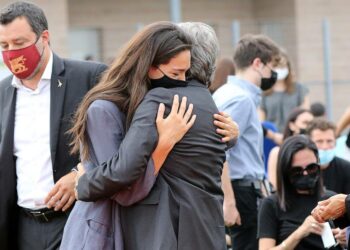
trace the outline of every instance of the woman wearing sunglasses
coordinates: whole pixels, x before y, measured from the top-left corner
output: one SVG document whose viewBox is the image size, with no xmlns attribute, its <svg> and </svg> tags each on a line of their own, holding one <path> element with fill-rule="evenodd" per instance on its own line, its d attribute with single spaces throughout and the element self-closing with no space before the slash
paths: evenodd
<svg viewBox="0 0 350 250">
<path fill-rule="evenodd" d="M 261 205 L 259 216 L 258 228 L 259 250 L 276 249 L 281 249 L 285 250 L 290 249 L 304 250 L 317 249 L 325 249 L 320 236 L 324 227 L 323 223 L 318 223 L 310 214 L 312 210 L 320 200 L 327 198 L 335 193 L 325 190 L 320 179 L 320 167 L 318 163 L 318 151 L 316 145 L 307 137 L 303 135 L 297 135 L 287 139 L 281 147 L 278 155 L 277 174 L 277 192 L 269 197 L 264 199 Z M 329 249 L 343 249 L 339 246 L 334 246 Z"/>
</svg>

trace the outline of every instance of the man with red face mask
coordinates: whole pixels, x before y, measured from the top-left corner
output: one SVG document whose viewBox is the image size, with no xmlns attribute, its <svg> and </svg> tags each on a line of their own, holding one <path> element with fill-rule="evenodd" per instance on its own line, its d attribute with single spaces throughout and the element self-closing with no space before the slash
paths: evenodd
<svg viewBox="0 0 350 250">
<path fill-rule="evenodd" d="M 13 75 L 0 82 L 0 243 L 1 249 L 58 249 L 64 226 L 70 210 L 75 200 L 74 195 L 74 186 L 75 172 L 71 170 L 78 164 L 78 155 L 69 155 L 69 137 L 66 133 L 70 126 L 70 120 L 78 104 L 89 89 L 95 85 L 100 75 L 105 69 L 106 65 L 89 62 L 81 62 L 62 59 L 53 53 L 50 47 L 50 36 L 47 22 L 44 12 L 36 5 L 24 2 L 15 2 L 2 9 L 0 13 L 0 42 L 4 62 L 8 67 Z"/>
</svg>

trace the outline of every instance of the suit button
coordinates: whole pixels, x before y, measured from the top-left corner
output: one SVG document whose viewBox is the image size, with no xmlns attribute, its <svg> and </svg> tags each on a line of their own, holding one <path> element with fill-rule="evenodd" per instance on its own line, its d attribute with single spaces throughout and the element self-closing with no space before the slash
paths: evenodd
<svg viewBox="0 0 350 250">
<path fill-rule="evenodd" d="M 52 171 L 55 173 L 58 171 L 55 169 Z"/>
</svg>

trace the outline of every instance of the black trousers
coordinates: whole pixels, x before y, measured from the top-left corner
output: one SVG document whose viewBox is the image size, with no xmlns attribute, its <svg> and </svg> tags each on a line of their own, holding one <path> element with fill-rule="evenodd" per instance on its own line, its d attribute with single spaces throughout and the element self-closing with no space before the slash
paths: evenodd
<svg viewBox="0 0 350 250">
<path fill-rule="evenodd" d="M 242 224 L 240 226 L 236 225 L 228 228 L 231 238 L 232 250 L 258 250 L 257 229 L 258 204 L 261 199 L 261 190 L 256 190 L 253 186 L 249 187 L 245 187 L 239 186 L 232 182 L 232 186 L 234 190 L 236 202 L 236 206 L 240 214 Z"/>
<path fill-rule="evenodd" d="M 59 249 L 63 234 L 63 230 L 66 222 L 68 218 L 69 213 L 63 213 L 60 216 L 53 218 L 48 222 L 40 222 L 32 217 L 28 216 L 21 208 L 19 214 L 18 237 L 18 242 L 19 250 L 54 250 Z"/>
</svg>

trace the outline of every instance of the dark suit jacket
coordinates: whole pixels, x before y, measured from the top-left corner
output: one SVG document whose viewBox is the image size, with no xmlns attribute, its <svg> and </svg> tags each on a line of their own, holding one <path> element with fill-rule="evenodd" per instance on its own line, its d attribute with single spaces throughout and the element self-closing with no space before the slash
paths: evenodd
<svg viewBox="0 0 350 250">
<path fill-rule="evenodd" d="M 69 128 L 71 124 L 71 118 L 78 104 L 89 89 L 95 85 L 102 72 L 106 69 L 106 65 L 95 63 L 62 59 L 53 54 L 53 66 L 51 84 L 50 126 L 50 134 L 51 154 L 53 169 L 54 181 L 57 182 L 60 178 L 68 173 L 79 162 L 78 155 L 72 156 L 69 153 L 69 145 L 70 139 L 66 132 Z M 15 249 L 14 243 L 16 242 L 16 221 L 18 209 L 16 205 L 17 201 L 16 180 L 16 171 L 15 158 L 13 154 L 14 136 L 14 124 L 16 97 L 16 89 L 11 85 L 12 75 L 0 82 L 0 243 L 1 249 Z"/>
<path fill-rule="evenodd" d="M 188 97 L 188 102 L 193 103 L 194 107 L 193 113 L 197 115 L 197 120 L 193 126 L 179 143 L 177 143 L 169 155 L 158 176 L 155 185 L 148 196 L 139 203 L 121 210 L 121 220 L 125 249 L 149 249 L 156 250 L 179 249 L 184 250 L 189 249 L 226 249 L 222 207 L 223 195 L 221 189 L 221 172 L 225 156 L 224 150 L 226 145 L 221 142 L 220 137 L 216 132 L 213 122 L 213 114 L 218 112 L 214 102 L 209 92 L 204 85 L 196 81 L 191 81 L 188 87 L 171 89 L 157 88 L 149 91 L 135 113 L 131 126 L 120 146 L 119 153 L 106 163 L 81 177 L 79 181 L 78 189 L 79 199 L 89 201 L 110 196 L 119 190 L 129 185 L 143 173 L 150 157 L 156 145 L 158 137 L 155 121 L 159 103 L 164 103 L 169 113 L 174 94 Z"/>
<path fill-rule="evenodd" d="M 323 183 L 325 187 L 329 190 L 331 190 L 337 193 L 350 194 L 350 162 L 338 157 L 334 157 L 334 158 L 326 169 L 322 170 Z"/>
</svg>

